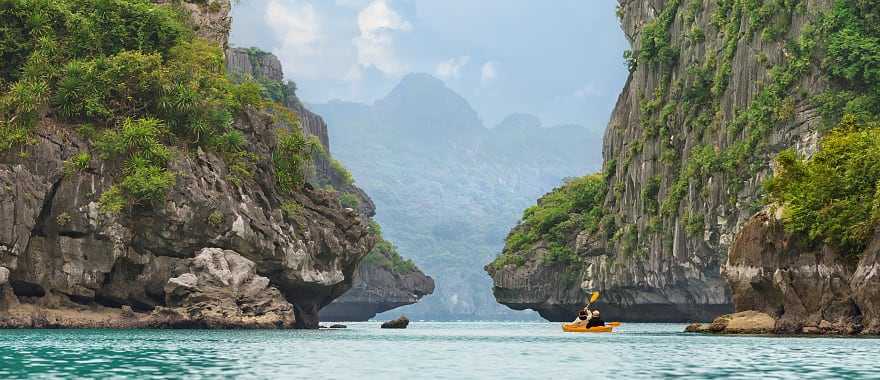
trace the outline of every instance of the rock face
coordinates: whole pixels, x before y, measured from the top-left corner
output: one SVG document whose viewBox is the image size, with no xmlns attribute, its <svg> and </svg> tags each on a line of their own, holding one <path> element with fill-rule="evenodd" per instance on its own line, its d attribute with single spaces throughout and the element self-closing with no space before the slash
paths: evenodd
<svg viewBox="0 0 880 380">
<path fill-rule="evenodd" d="M 797 11 L 785 7 L 771 12 L 770 20 L 784 32 L 774 37 L 762 37 L 763 24 L 752 24 L 751 8 L 714 1 L 620 0 L 621 24 L 633 47 L 630 76 L 618 100 L 605 134 L 603 151 L 607 193 L 603 208 L 614 226 L 596 233 L 584 232 L 571 237 L 568 245 L 580 258 L 578 265 L 548 266 L 540 263 L 548 245 L 540 244 L 521 254 L 528 263 L 488 269 L 498 301 L 517 309 L 530 308 L 555 321 L 570 319 L 582 304 L 587 290 L 604 291 L 599 306 L 609 319 L 648 321 L 707 321 L 733 310 L 730 289 L 719 272 L 736 232 L 754 214 L 763 179 L 770 173 L 769 164 L 777 152 L 790 146 L 805 154 L 815 150 L 819 118 L 808 98 L 828 87 L 813 65 L 790 86 L 784 119 L 763 130 L 737 117 L 760 102 L 767 84 L 774 81 L 770 68 L 787 64 L 793 54 L 785 48 L 787 39 L 796 39 L 819 11 L 830 8 L 831 0 L 804 0 Z M 652 33 L 652 46 L 644 46 L 642 38 L 647 29 Z"/>
<path fill-rule="evenodd" d="M 375 205 L 368 195 L 361 189 L 355 186 L 333 167 L 327 126 L 322 117 L 312 112 L 305 107 L 296 95 L 296 85 L 292 82 L 284 82 L 284 76 L 281 64 L 275 55 L 254 49 L 233 48 L 226 51 L 227 69 L 230 74 L 237 77 L 251 78 L 270 82 L 284 88 L 280 101 L 298 115 L 303 132 L 318 139 L 324 149 L 324 154 L 315 154 L 313 158 L 314 172 L 309 181 L 319 186 L 330 185 L 339 192 L 353 195 L 357 198 L 359 211 L 365 216 L 372 217 L 375 213 Z"/>
<path fill-rule="evenodd" d="M 334 168 L 327 126 L 323 118 L 306 108 L 296 94 L 296 85 L 289 81 L 285 83 L 281 63 L 275 55 L 254 49 L 234 48 L 227 50 L 227 69 L 232 76 L 243 78 L 251 78 L 276 84 L 284 90 L 279 100 L 298 115 L 302 129 L 307 135 L 315 137 L 321 144 L 324 152 L 313 156 L 314 172 L 309 181 L 318 186 L 330 186 L 340 193 L 353 195 L 358 204 L 357 209 L 363 215 L 370 217 L 375 215 L 375 205 L 368 195 L 361 189 L 350 182 L 338 169 Z M 365 321 L 380 312 L 417 302 L 424 296 L 433 292 L 434 288 L 433 280 L 417 269 L 406 273 L 396 273 L 385 267 L 367 262 L 360 266 L 354 277 L 355 285 L 339 302 L 335 302 L 321 311 L 321 320 Z"/>
<path fill-rule="evenodd" d="M 229 33 L 231 29 L 232 20 L 230 13 L 232 6 L 231 0 L 151 0 L 157 4 L 179 4 L 182 8 L 190 17 L 190 23 L 197 34 L 201 37 L 218 43 L 224 48 L 228 46 Z"/>
<path fill-rule="evenodd" d="M 777 333 L 880 334 L 880 233 L 876 234 L 868 247 L 859 257 L 846 257 L 824 244 L 813 244 L 803 236 L 787 233 L 777 215 L 764 211 L 755 215 L 738 234 L 731 248 L 728 261 L 722 270 L 732 289 L 733 301 L 737 311 L 755 311 L 768 314 L 777 320 L 772 330 Z"/>
<path fill-rule="evenodd" d="M 10 284 L 19 298 L 55 306 L 58 297 L 78 303 L 95 302 L 109 306 L 130 305 L 136 309 L 147 310 L 165 304 L 164 285 L 186 261 L 208 246 L 235 251 L 255 263 L 258 273 L 269 278 L 294 306 L 299 327 L 317 327 L 317 310 L 348 290 L 357 264 L 370 250 L 374 240 L 367 228 L 367 222 L 354 211 L 342 209 L 334 195 L 307 187 L 292 196 L 303 207 L 299 215 L 286 216 L 280 211 L 281 197 L 276 188 L 271 164 L 258 164 L 252 184 L 228 181 L 226 163 L 219 157 L 201 150 L 187 154 L 179 152 L 169 168 L 177 174 L 177 180 L 165 203 L 149 209 L 134 209 L 120 216 L 108 216 L 98 211 L 97 198 L 112 185 L 111 163 L 92 162 L 88 170 L 71 176 L 63 173 L 64 160 L 79 152 L 92 152 L 92 146 L 55 125 L 48 119 L 43 122 L 38 142 L 23 148 L 26 155 L 39 159 L 26 161 L 14 152 L 0 156 L 0 184 L 5 190 L 0 202 L 0 265 L 10 269 Z M 236 128 L 244 133 L 253 152 L 268 158 L 275 143 L 274 126 L 269 115 L 248 112 L 248 117 L 236 123 Z"/>
<path fill-rule="evenodd" d="M 432 293 L 435 287 L 434 280 L 417 269 L 401 273 L 382 265 L 369 262 L 363 262 L 355 273 L 353 286 L 347 293 L 320 311 L 321 320 L 328 321 L 366 321 L 372 318 L 377 314 L 403 306 L 416 303 L 423 297 Z"/>
<path fill-rule="evenodd" d="M 180 319 L 195 326 L 214 327 L 235 327 L 246 326 L 290 328 L 294 326 L 293 306 L 285 300 L 279 290 L 271 286 L 269 279 L 256 274 L 254 263 L 235 252 L 213 248 L 205 248 L 188 263 L 188 272 L 169 279 L 164 288 L 166 307 L 172 308 L 183 317 Z"/>
<path fill-rule="evenodd" d="M 1 326 L 137 327 L 188 326 L 284 327 L 317 328 L 319 310 L 350 288 L 358 262 L 372 249 L 376 239 L 368 228 L 368 220 L 354 209 L 341 207 L 338 193 L 318 189 L 308 184 L 291 194 L 283 194 L 276 184 L 275 168 L 271 158 L 277 144 L 276 130 L 282 127 L 267 112 L 251 109 L 235 120 L 233 127 L 245 137 L 247 153 L 255 157 L 251 178 L 232 180 L 231 169 L 222 157 L 198 148 L 188 151 L 172 147 L 168 169 L 175 174 L 175 183 L 162 203 L 128 209 L 116 215 L 99 211 L 98 198 L 113 185 L 120 163 L 100 160 L 97 148 L 74 132 L 74 126 L 62 125 L 49 116 L 40 119 L 32 142 L 0 154 L 0 266 L 8 279 L 0 284 L 0 307 L 8 310 L 0 316 Z M 194 9 L 194 21 L 207 20 L 197 33 L 224 41 L 228 26 L 228 1 L 211 1 L 204 4 L 185 3 L 185 9 Z M 65 171 L 65 161 L 83 151 L 92 157 L 85 170 L 74 172 Z M 296 213 L 281 212 L 285 201 L 298 204 Z M 126 306 L 138 314 L 132 319 L 120 307 Z"/>
</svg>

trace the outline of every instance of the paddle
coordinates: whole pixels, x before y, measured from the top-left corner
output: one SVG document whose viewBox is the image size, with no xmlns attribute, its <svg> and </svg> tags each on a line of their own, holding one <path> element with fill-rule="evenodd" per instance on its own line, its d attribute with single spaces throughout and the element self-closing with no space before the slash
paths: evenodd
<svg viewBox="0 0 880 380">
<path fill-rule="evenodd" d="M 595 302 L 600 297 L 600 293 L 596 291 L 592 292 L 592 293 L 588 303 L 587 308 L 591 304 Z M 605 325 L 608 326 L 614 327 L 618 327 L 623 324 L 619 322 L 606 322 Z"/>
<path fill-rule="evenodd" d="M 599 292 L 592 292 L 591 297 L 588 303 L 588 305 L 594 302 L 599 298 L 600 294 Z"/>
</svg>

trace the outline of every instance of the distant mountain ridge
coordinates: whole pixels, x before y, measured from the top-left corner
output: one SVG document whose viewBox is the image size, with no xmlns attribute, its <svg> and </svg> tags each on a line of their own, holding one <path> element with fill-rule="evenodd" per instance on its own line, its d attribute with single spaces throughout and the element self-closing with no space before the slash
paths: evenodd
<svg viewBox="0 0 880 380">
<path fill-rule="evenodd" d="M 426 74 L 410 74 L 384 98 L 371 105 L 338 101 L 308 106 L 327 121 L 336 156 L 351 169 L 361 187 L 370 193 L 377 205 L 377 218 L 383 226 L 387 238 L 397 244 L 402 254 L 413 259 L 436 280 L 435 295 L 427 297 L 419 304 L 397 310 L 417 319 L 489 319 L 532 318 L 532 314 L 517 314 L 497 304 L 490 291 L 491 281 L 480 270 L 502 246 L 507 232 L 519 219 L 522 209 L 531 205 L 538 196 L 559 185 L 563 178 L 598 169 L 601 162 L 601 136 L 580 126 L 545 127 L 536 116 L 525 114 L 513 114 L 494 127 L 487 128 L 478 114 L 463 97 L 448 88 L 442 81 Z"/>
</svg>

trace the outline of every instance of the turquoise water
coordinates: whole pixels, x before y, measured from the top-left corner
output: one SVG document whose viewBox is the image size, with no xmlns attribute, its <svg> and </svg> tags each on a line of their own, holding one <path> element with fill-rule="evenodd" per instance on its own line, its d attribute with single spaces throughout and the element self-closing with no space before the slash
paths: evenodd
<svg viewBox="0 0 880 380">
<path fill-rule="evenodd" d="M 248 378 L 383 379 L 406 378 L 437 379 L 520 379 L 647 378 L 670 377 L 712 378 L 880 378 L 880 339 L 740 337 L 703 336 L 681 333 L 685 325 L 667 324 L 628 324 L 613 334 L 566 334 L 554 323 L 413 323 L 407 330 L 381 330 L 376 322 L 349 324 L 349 329 L 312 331 L 175 331 L 163 330 L 0 330 L 0 378 L 123 377 L 150 378 L 208 378 L 225 377 Z"/>
</svg>

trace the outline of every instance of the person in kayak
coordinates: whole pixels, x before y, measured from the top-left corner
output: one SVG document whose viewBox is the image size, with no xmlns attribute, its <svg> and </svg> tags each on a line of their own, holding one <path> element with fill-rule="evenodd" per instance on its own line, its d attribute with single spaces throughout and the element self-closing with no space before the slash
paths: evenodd
<svg viewBox="0 0 880 380">
<path fill-rule="evenodd" d="M 587 326 L 589 322 L 588 322 L 591 316 L 591 314 L 588 309 L 584 308 L 578 312 L 578 316 L 577 317 L 571 324 L 577 326 Z"/>
<path fill-rule="evenodd" d="M 594 310 L 586 325 L 587 328 L 603 326 L 605 326 L 605 322 L 601 319 L 599 310 Z"/>
</svg>

